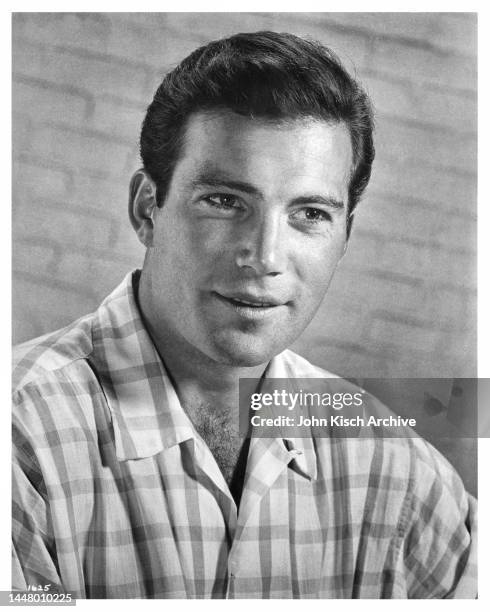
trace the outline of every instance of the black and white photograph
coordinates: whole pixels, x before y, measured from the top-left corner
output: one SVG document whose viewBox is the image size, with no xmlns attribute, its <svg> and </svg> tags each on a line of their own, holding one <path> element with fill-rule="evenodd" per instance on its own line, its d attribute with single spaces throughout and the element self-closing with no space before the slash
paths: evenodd
<svg viewBox="0 0 490 612">
<path fill-rule="evenodd" d="M 83 599 L 477 599 L 477 258 L 477 12 L 13 12 L 12 17 L 12 529 L 11 603 L 66 603 Z M 312 417 L 312 399 L 321 397 L 320 418 Z"/>
</svg>

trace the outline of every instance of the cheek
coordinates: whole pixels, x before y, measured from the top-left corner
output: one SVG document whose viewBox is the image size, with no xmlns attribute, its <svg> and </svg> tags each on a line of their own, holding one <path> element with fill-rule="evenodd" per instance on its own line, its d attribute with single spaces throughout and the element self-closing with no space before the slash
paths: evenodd
<svg viewBox="0 0 490 612">
<path fill-rule="evenodd" d="M 302 292 L 303 299 L 301 301 L 306 310 L 310 311 L 315 311 L 323 299 L 328 288 L 343 253 L 343 242 L 342 245 L 331 245 L 327 248 L 309 249 L 301 260 L 301 264 L 298 268 L 298 275 Z"/>
<path fill-rule="evenodd" d="M 332 275 L 336 268 L 341 258 L 344 251 L 344 240 L 334 238 L 325 243 L 311 244 L 307 245 L 307 248 L 303 248 L 302 254 L 300 260 L 301 275 L 311 283 L 315 282 L 322 286 L 328 286 Z"/>
<path fill-rule="evenodd" d="M 211 273 L 212 268 L 223 268 L 228 262 L 233 260 L 233 255 L 236 242 L 233 238 L 233 234 L 229 223 L 217 223 L 215 220 L 208 223 L 205 221 L 194 225 L 189 231 L 186 237 L 185 248 L 189 257 L 196 265 L 200 266 L 206 265 Z"/>
<path fill-rule="evenodd" d="M 207 238 L 204 232 L 200 231 L 199 227 L 188 223 L 183 219 L 178 218 L 169 223 L 165 224 L 157 235 L 157 239 L 158 249 L 161 255 L 162 264 L 173 268 L 176 275 L 184 268 L 192 268 L 204 257 L 207 250 L 208 242 Z M 179 269 L 175 269 L 176 264 Z"/>
<path fill-rule="evenodd" d="M 177 234 L 167 234 L 163 241 L 165 245 L 159 258 L 162 269 L 160 274 L 164 276 L 163 284 L 170 283 L 174 288 L 175 293 L 185 296 L 188 301 L 192 301 L 199 291 L 214 286 L 217 280 L 229 279 L 233 274 L 233 254 L 225 236 L 216 223 L 213 228 L 205 227 L 206 224 L 197 224 L 191 227 L 187 226 Z"/>
</svg>

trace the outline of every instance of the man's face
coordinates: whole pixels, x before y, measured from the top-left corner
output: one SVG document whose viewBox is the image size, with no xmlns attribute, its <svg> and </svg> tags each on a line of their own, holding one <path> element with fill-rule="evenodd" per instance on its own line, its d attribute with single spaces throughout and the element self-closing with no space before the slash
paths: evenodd
<svg viewBox="0 0 490 612">
<path fill-rule="evenodd" d="M 238 366 L 252 366 L 264 363 L 290 345 L 302 332 L 320 305 L 345 247 L 348 186 L 352 152 L 348 129 L 344 124 L 310 120 L 296 120 L 282 124 L 247 118 L 224 111 L 192 115 L 188 124 L 183 153 L 175 169 L 163 207 L 157 210 L 154 220 L 153 244 L 145 262 L 145 272 L 151 280 L 151 296 L 154 328 L 172 332 L 173 337 L 220 363 Z"/>
</svg>

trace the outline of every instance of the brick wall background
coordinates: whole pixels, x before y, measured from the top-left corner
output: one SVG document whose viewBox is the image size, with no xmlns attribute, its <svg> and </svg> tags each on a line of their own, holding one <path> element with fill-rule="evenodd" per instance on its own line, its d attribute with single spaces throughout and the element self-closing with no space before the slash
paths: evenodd
<svg viewBox="0 0 490 612">
<path fill-rule="evenodd" d="M 94 309 L 130 268 L 141 265 L 143 251 L 127 221 L 127 185 L 132 172 L 139 166 L 137 144 L 144 111 L 163 75 L 198 45 L 233 32 L 266 29 L 309 35 L 331 46 L 350 69 L 355 71 L 372 96 L 377 112 L 377 157 L 371 184 L 358 212 L 349 248 L 317 317 L 294 348 L 314 362 L 342 375 L 399 377 L 472 376 L 476 374 L 476 20 L 475 14 L 405 13 L 313 13 L 33 14 L 26 13 L 13 16 L 13 334 L 15 343 L 55 329 Z"/>
</svg>

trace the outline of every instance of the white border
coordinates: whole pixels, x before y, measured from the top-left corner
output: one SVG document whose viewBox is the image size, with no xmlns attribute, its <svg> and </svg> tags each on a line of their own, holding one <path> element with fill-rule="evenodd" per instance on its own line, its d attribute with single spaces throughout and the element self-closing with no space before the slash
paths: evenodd
<svg viewBox="0 0 490 612">
<path fill-rule="evenodd" d="M 490 227 L 490 196 L 486 180 L 488 156 L 484 134 L 489 134 L 489 121 L 483 109 L 490 109 L 486 63 L 489 58 L 487 38 L 490 33 L 487 7 L 484 2 L 429 1 L 421 2 L 380 1 L 367 3 L 358 1 L 307 2 L 295 3 L 286 0 L 270 2 L 251 1 L 234 4 L 236 11 L 323 12 L 379 11 L 384 12 L 479 12 L 479 174 L 480 178 L 478 191 L 479 211 L 479 256 L 478 295 L 479 299 L 478 336 L 479 376 L 490 377 L 488 342 L 490 338 L 490 309 L 489 274 L 486 263 L 490 261 L 490 239 L 487 231 Z M 11 234 L 9 213 L 1 226 L 1 259 L 3 266 L 4 299 L 2 303 L 2 319 L 1 388 L 3 401 L 0 429 L 3 437 L 0 445 L 2 472 L 2 492 L 0 540 L 0 589 L 7 589 L 10 581 L 10 490 L 9 482 L 10 450 L 10 427 L 9 408 L 10 368 L 9 350 L 10 342 L 10 270 Z M 4 123 L 3 152 L 3 184 L 10 200 L 11 188 L 10 117 L 11 50 L 10 35 L 11 11 L 48 12 L 132 12 L 127 4 L 99 0 L 81 3 L 55 2 L 43 3 L 23 1 L 12 2 L 1 12 L 0 39 L 2 47 L 3 88 L 2 93 L 3 117 L 9 117 Z M 449 606 L 487 607 L 490 600 L 489 521 L 482 521 L 479 548 L 480 597 L 478 601 L 416 601 L 417 608 L 433 610 Z M 138 600 L 117 601 L 117 608 L 132 610 L 135 605 L 156 608 L 179 606 L 215 609 L 231 605 L 239 610 L 250 606 L 250 602 L 242 601 L 183 602 Z M 479 471 L 479 494 L 480 516 L 489 517 L 490 504 L 489 499 L 490 490 L 486 467 L 490 465 L 490 439 L 480 440 Z M 411 601 L 384 602 L 376 600 L 372 602 L 334 601 L 301 601 L 302 608 L 317 609 L 328 607 L 343 610 L 358 606 L 392 606 L 403 607 L 413 605 Z M 200 4 L 183 0 L 178 3 L 178 11 L 227 12 L 229 3 L 212 1 Z M 138 3 L 138 11 L 170 12 L 177 5 L 173 2 L 147 1 Z M 253 601 L 254 608 L 262 609 L 277 604 L 284 610 L 296 609 L 300 602 L 289 600 L 273 601 Z M 116 605 L 114 601 L 92 601 L 77 601 L 77 607 L 99 608 Z M 8 200 L 3 206 L 9 208 Z"/>
</svg>

